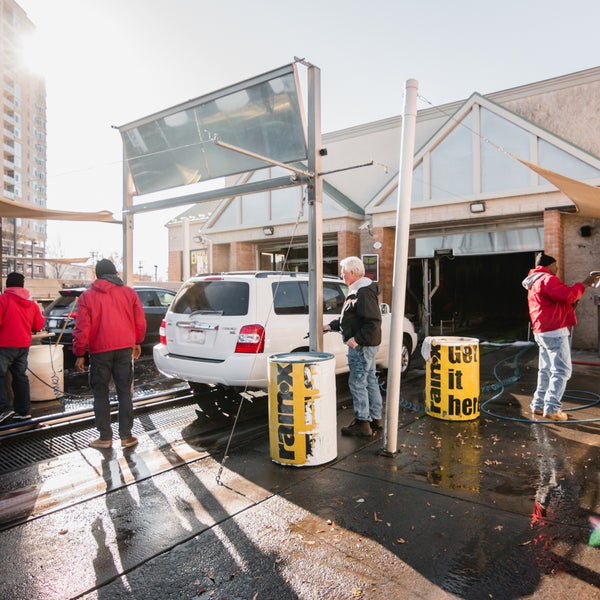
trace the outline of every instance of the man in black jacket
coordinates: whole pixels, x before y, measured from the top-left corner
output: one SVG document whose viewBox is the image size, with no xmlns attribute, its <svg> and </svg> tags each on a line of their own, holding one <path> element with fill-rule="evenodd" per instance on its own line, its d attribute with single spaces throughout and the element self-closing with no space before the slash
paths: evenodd
<svg viewBox="0 0 600 600">
<path fill-rule="evenodd" d="M 324 327 L 324 331 L 341 331 L 344 341 L 348 347 L 349 387 L 353 399 L 354 419 L 348 427 L 342 428 L 342 435 L 350 436 L 371 437 L 374 431 L 382 430 L 382 398 L 376 374 L 375 358 L 381 343 L 381 314 L 378 297 L 379 290 L 377 284 L 365 276 L 365 268 L 361 259 L 353 256 L 343 259 L 340 264 L 341 276 L 349 287 L 341 318 L 333 321 Z"/>
</svg>

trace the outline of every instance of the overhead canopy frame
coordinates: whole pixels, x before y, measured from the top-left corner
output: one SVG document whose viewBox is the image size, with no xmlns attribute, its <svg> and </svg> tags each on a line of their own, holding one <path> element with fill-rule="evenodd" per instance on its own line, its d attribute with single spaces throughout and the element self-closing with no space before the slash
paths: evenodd
<svg viewBox="0 0 600 600">
<path fill-rule="evenodd" d="M 123 248 L 124 278 L 126 282 L 133 279 L 133 229 L 135 213 L 161 209 L 306 184 L 308 204 L 309 268 L 310 285 L 309 312 L 310 349 L 319 352 L 322 348 L 322 182 L 320 174 L 321 128 L 321 107 L 320 70 L 304 60 L 295 58 L 296 62 L 201 97 L 118 127 L 123 143 Z M 290 170 L 290 176 L 197 193 L 188 192 L 169 199 L 145 202 L 139 196 L 262 169 L 275 165 Z M 297 70 L 297 62 L 307 67 L 308 104 L 306 127 Z M 305 161 L 307 165 L 306 172 L 297 166 Z"/>
</svg>

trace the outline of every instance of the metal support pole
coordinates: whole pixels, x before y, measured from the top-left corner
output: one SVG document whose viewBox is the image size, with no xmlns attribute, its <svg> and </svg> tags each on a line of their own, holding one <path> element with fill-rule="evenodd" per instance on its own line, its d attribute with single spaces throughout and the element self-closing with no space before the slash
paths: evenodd
<svg viewBox="0 0 600 600">
<path fill-rule="evenodd" d="M 410 222 L 410 213 L 416 120 L 416 107 L 418 84 L 416 80 L 410 79 L 405 82 L 405 97 L 402 128 L 398 190 L 398 202 L 396 226 L 395 257 L 392 298 L 392 312 L 388 380 L 386 398 L 386 419 L 384 431 L 384 454 L 395 455 L 397 451 L 397 438 L 401 375 L 401 366 L 403 339 L 403 318 L 404 320 Z"/>
<path fill-rule="evenodd" d="M 126 158 L 125 153 L 123 153 L 123 216 L 122 223 L 123 251 L 123 263 L 122 272 L 124 283 L 130 285 L 133 281 L 133 237 L 134 217 L 130 210 L 133 204 L 133 185 Z"/>
<path fill-rule="evenodd" d="M 191 248 L 190 239 L 190 221 L 187 219 L 183 219 L 182 222 L 183 242 L 182 257 L 182 277 L 183 281 L 187 281 L 190 277 L 191 272 L 190 257 Z"/>
<path fill-rule="evenodd" d="M 321 352 L 323 347 L 323 330 L 322 285 L 323 272 L 322 247 L 322 179 L 319 174 L 321 170 L 321 90 L 320 69 L 310 64 L 307 74 L 308 100 L 308 171 L 314 174 L 308 185 L 308 248 L 309 270 L 309 351 Z"/>
<path fill-rule="evenodd" d="M 430 295 L 431 285 L 429 270 L 429 259 L 425 258 L 421 260 L 422 268 L 422 277 L 423 299 L 423 314 L 421 320 L 421 327 L 424 337 L 429 336 L 430 329 L 431 309 L 431 299 Z"/>
</svg>

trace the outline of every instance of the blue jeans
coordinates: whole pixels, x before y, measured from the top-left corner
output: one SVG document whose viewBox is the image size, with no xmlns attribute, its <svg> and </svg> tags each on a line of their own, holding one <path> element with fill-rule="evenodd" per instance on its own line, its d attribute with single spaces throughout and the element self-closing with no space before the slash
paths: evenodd
<svg viewBox="0 0 600 600">
<path fill-rule="evenodd" d="M 552 337 L 542 334 L 534 334 L 535 340 L 539 347 L 539 353 L 537 387 L 531 402 L 531 410 L 542 409 L 544 415 L 558 412 L 562 408 L 561 400 L 572 373 L 571 354 L 569 340 L 569 336 Z"/>
<path fill-rule="evenodd" d="M 0 348 L 0 413 L 10 409 L 10 403 L 6 388 L 6 375 L 9 370 L 12 376 L 12 388 L 14 397 L 13 402 L 13 408 L 15 412 L 21 415 L 29 414 L 31 406 L 30 391 L 30 386 L 27 374 L 29 348 Z"/>
<path fill-rule="evenodd" d="M 371 421 L 375 419 L 381 419 L 382 413 L 382 398 L 376 374 L 375 359 L 379 346 L 360 346 L 355 349 L 349 348 L 347 353 L 349 369 L 349 377 L 348 382 L 353 401 L 354 415 L 356 419 L 363 421 Z"/>
<path fill-rule="evenodd" d="M 90 355 L 90 362 L 89 381 L 94 397 L 94 405 L 95 423 L 102 440 L 112 440 L 112 435 L 109 390 L 111 378 L 114 382 L 118 400 L 118 416 L 119 438 L 124 439 L 130 438 L 132 434 L 133 420 L 133 406 L 132 401 L 134 372 L 133 367 L 132 348 L 98 353 Z"/>
</svg>

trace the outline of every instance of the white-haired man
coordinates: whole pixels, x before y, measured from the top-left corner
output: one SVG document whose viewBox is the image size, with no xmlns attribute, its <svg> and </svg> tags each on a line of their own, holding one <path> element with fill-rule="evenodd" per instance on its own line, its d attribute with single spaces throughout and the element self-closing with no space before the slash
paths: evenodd
<svg viewBox="0 0 600 600">
<path fill-rule="evenodd" d="M 355 256 L 344 258 L 340 263 L 340 273 L 348 287 L 348 292 L 341 316 L 324 327 L 324 331 L 340 331 L 348 348 L 349 377 L 348 382 L 353 401 L 354 419 L 349 426 L 342 428 L 342 435 L 350 436 L 371 437 L 374 431 L 382 430 L 382 398 L 376 374 L 375 358 L 381 343 L 381 312 L 378 298 L 379 290 L 377 284 L 365 276 L 365 269 L 362 260 Z"/>
</svg>

